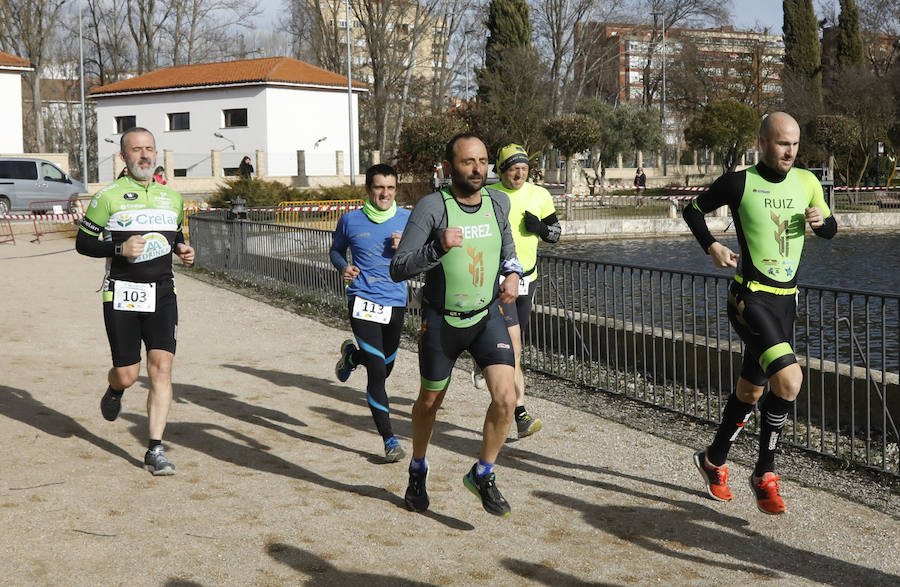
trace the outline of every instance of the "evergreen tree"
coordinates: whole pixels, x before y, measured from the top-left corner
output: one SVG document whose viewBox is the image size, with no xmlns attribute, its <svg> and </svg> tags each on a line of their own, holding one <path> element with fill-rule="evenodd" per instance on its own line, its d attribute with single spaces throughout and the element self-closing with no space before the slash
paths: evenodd
<svg viewBox="0 0 900 587">
<path fill-rule="evenodd" d="M 531 26 L 529 15 L 529 7 L 526 0 L 492 0 L 489 6 L 487 26 L 489 33 L 485 49 L 484 69 L 476 73 L 479 85 L 478 95 L 479 99 L 484 100 L 490 91 L 486 79 L 485 73 L 497 73 L 504 53 L 508 49 L 530 49 Z"/>
<path fill-rule="evenodd" d="M 816 17 L 811 0 L 783 0 L 784 21 L 783 28 L 785 49 L 784 72 L 784 83 L 785 101 L 788 108 L 801 123 L 809 122 L 821 111 L 822 105 L 821 77 L 821 47 L 819 42 Z"/>
<path fill-rule="evenodd" d="M 838 32 L 836 56 L 840 67 L 849 67 L 863 65 L 865 60 L 860 28 L 860 14 L 855 0 L 840 0 L 841 11 L 838 21 Z"/>
</svg>

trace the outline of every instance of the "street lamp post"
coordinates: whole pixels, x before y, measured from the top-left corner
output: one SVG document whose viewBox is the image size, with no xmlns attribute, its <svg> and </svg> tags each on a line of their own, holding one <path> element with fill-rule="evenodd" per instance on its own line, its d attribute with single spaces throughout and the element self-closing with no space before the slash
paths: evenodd
<svg viewBox="0 0 900 587">
<path fill-rule="evenodd" d="M 87 154 L 86 131 L 86 111 L 85 98 L 84 75 L 84 56 L 83 45 L 82 22 L 83 18 L 82 13 L 83 7 L 83 3 L 79 2 L 79 44 L 80 58 L 79 62 L 80 74 L 81 137 L 82 169 L 82 177 L 84 186 L 88 186 L 88 167 Z"/>
<path fill-rule="evenodd" d="M 347 81 L 348 103 L 348 119 L 349 139 L 348 154 L 349 160 L 350 182 L 351 186 L 356 186 L 356 171 L 354 157 L 354 135 L 353 124 L 354 120 L 353 113 L 352 84 L 351 51 L 350 3 L 350 0 L 346 0 L 345 17 L 346 42 L 347 56 Z"/>
<path fill-rule="evenodd" d="M 469 35 L 475 31 L 473 30 L 465 30 L 464 33 L 465 55 L 465 99 L 468 100 L 469 96 L 470 89 L 469 76 L 470 67 L 469 58 Z"/>
<path fill-rule="evenodd" d="M 661 111 L 661 127 L 664 141 L 662 158 L 663 166 L 663 177 L 667 176 L 667 151 L 668 143 L 667 138 L 666 111 L 666 24 L 665 13 L 661 12 L 651 12 L 655 23 L 657 18 L 660 18 L 662 22 L 662 88 Z"/>
</svg>

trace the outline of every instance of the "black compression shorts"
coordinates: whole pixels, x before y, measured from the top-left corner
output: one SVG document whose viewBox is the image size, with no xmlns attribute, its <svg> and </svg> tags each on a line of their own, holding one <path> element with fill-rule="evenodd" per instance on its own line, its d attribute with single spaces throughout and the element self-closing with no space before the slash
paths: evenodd
<svg viewBox="0 0 900 587">
<path fill-rule="evenodd" d="M 175 353 L 176 347 L 178 314 L 175 287 L 172 281 L 157 282 L 156 295 L 156 309 L 153 313 L 114 310 L 112 301 L 104 302 L 103 307 L 105 324 L 114 366 L 121 367 L 141 363 L 141 340 L 148 350 L 157 349 Z M 114 287 L 111 281 L 110 288 Z"/>
<path fill-rule="evenodd" d="M 519 295 L 515 302 L 507 304 L 500 303 L 500 307 L 505 323 L 508 328 L 513 326 L 520 325 L 523 337 L 527 330 L 530 319 L 530 315 L 533 305 L 537 281 L 531 281 L 528 286 L 528 293 Z"/>
<path fill-rule="evenodd" d="M 730 322 L 743 341 L 745 346 L 741 377 L 755 385 L 760 386 L 764 385 L 769 377 L 783 368 L 797 362 L 791 343 L 796 310 L 796 298 L 792 295 L 781 295 L 760 291 L 753 292 L 737 282 L 732 282 L 729 287 L 727 311 Z"/>
<path fill-rule="evenodd" d="M 487 316 L 475 325 L 467 328 L 456 328 L 447 324 L 440 310 L 436 310 L 427 304 L 423 305 L 422 324 L 419 336 L 419 363 L 422 386 L 428 390 L 434 391 L 444 389 L 448 385 L 454 364 L 463 350 L 468 350 L 482 370 L 488 366 L 498 364 L 515 366 L 515 359 L 508 332 L 499 308 L 500 303 L 496 302 L 490 306 Z"/>
</svg>

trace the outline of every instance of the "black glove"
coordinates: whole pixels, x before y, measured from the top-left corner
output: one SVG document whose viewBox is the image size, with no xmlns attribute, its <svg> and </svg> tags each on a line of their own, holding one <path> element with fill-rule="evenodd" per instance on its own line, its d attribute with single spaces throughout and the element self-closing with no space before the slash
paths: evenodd
<svg viewBox="0 0 900 587">
<path fill-rule="evenodd" d="M 545 238 L 549 233 L 549 229 L 545 223 L 541 221 L 538 217 L 530 212 L 525 211 L 524 216 L 524 223 L 526 231 L 530 232 L 537 235 Z"/>
</svg>

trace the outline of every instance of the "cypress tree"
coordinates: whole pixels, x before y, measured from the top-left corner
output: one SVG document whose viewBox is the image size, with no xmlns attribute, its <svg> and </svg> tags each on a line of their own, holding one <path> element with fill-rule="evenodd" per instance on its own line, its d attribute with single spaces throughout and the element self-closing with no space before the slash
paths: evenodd
<svg viewBox="0 0 900 587">
<path fill-rule="evenodd" d="M 783 0 L 784 23 L 783 27 L 785 50 L 785 58 L 784 62 L 785 100 L 789 107 L 795 110 L 806 110 L 799 106 L 804 103 L 813 107 L 816 112 L 821 111 L 822 103 L 821 76 L 821 48 L 818 36 L 818 24 L 811 0 Z"/>
<path fill-rule="evenodd" d="M 504 51 L 508 49 L 522 48 L 526 49 L 530 48 L 531 27 L 529 7 L 526 0 L 492 0 L 489 6 L 487 25 L 489 33 L 485 49 L 484 71 L 493 73 L 497 72 Z M 480 70 L 477 76 L 479 83 L 478 95 L 481 100 L 485 99 L 489 90 L 484 82 L 484 76 Z"/>
<path fill-rule="evenodd" d="M 838 64 L 843 67 L 864 65 L 865 58 L 860 29 L 860 17 L 858 8 L 855 0 L 840 0 L 841 9 L 838 24 L 838 33 L 836 53 Z"/>
</svg>

